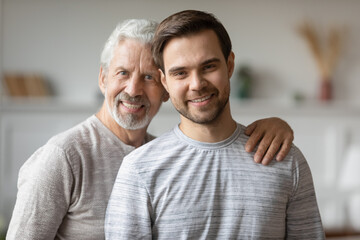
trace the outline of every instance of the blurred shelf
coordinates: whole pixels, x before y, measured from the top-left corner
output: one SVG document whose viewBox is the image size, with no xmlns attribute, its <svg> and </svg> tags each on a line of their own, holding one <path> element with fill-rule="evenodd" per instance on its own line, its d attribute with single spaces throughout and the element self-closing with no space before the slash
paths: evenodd
<svg viewBox="0 0 360 240">
<path fill-rule="evenodd" d="M 55 98 L 48 98 L 10 98 L 2 99 L 0 106 L 0 112 L 4 113 L 17 112 L 42 112 L 46 113 L 63 112 L 82 112 L 87 113 L 85 112 L 93 113 L 97 112 L 100 107 L 102 103 L 96 101 L 85 103 L 79 103 L 67 101 L 60 100 Z"/>
<path fill-rule="evenodd" d="M 231 107 L 232 111 L 242 113 L 240 112 L 244 112 L 257 113 L 255 112 L 269 113 L 273 115 L 297 115 L 301 114 L 312 115 L 332 115 L 337 114 L 356 115 L 360 115 L 360 105 L 355 104 L 343 101 L 322 102 L 316 101 L 311 101 L 295 102 L 289 101 L 285 102 L 283 101 L 261 100 L 252 100 L 244 101 L 236 99 L 231 99 Z"/>
</svg>

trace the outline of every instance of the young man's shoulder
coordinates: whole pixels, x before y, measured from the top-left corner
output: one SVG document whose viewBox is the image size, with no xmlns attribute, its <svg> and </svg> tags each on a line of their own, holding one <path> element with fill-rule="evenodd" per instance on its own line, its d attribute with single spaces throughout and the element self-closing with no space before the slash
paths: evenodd
<svg viewBox="0 0 360 240">
<path fill-rule="evenodd" d="M 179 143 L 178 140 L 175 135 L 173 130 L 170 130 L 157 137 L 141 146 L 137 148 L 126 156 L 125 158 L 130 159 L 137 159 L 142 157 L 143 156 L 152 157 L 160 154 L 167 150 L 169 150 L 177 144 Z"/>
</svg>

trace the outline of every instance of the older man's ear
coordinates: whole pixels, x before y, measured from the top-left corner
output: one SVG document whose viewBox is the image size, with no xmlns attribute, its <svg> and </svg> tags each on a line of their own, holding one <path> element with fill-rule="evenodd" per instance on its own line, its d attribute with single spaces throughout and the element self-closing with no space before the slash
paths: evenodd
<svg viewBox="0 0 360 240">
<path fill-rule="evenodd" d="M 104 96 L 105 96 L 106 84 L 106 74 L 104 69 L 102 68 L 104 67 L 100 67 L 100 69 L 98 79 L 98 84 L 101 91 Z"/>
</svg>

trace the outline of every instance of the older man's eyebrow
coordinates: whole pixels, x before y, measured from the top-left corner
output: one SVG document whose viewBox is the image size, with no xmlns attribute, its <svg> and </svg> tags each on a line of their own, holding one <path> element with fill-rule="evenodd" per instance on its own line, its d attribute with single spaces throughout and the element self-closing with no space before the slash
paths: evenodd
<svg viewBox="0 0 360 240">
<path fill-rule="evenodd" d="M 115 72 L 122 71 L 128 71 L 128 69 L 121 65 L 115 67 Z"/>
</svg>

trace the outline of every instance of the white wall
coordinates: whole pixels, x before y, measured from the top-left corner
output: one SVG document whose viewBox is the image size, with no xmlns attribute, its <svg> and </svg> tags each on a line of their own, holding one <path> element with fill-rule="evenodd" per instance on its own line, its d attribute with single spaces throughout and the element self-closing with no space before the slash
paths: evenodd
<svg viewBox="0 0 360 240">
<path fill-rule="evenodd" d="M 224 1 L 208 0 L 196 1 L 190 0 L 176 1 L 156 0 L 152 1 L 140 0 L 105 1 L 89 0 L 3 0 L 3 39 L 0 40 L 3 44 L 3 69 L 7 71 L 37 71 L 43 73 L 52 83 L 60 99 L 67 101 L 88 102 L 93 100 L 98 94 L 97 81 L 100 51 L 109 34 L 118 22 L 127 18 L 150 18 L 158 21 L 174 12 L 185 9 L 198 9 L 212 12 L 221 20 L 228 30 L 233 42 L 237 64 L 250 63 L 258 77 L 255 87 L 254 97 L 281 100 L 288 100 L 294 90 L 302 91 L 309 99 L 315 98 L 319 77 L 313 61 L 304 41 L 298 36 L 295 30 L 296 25 L 306 19 L 312 20 L 320 27 L 328 28 L 337 25 L 348 27 L 346 51 L 335 74 L 335 95 L 337 99 L 360 102 L 358 91 L 360 87 L 360 44 L 360 0 L 316 0 L 297 0 L 293 1 L 281 0 L 232 0 Z"/>
<path fill-rule="evenodd" d="M 360 4 L 359 0 L 233 0 L 222 1 L 210 0 L 187 0 L 177 1 L 155 0 L 104 0 L 0 0 L 0 70 L 11 71 L 39 72 L 44 74 L 52 83 L 60 100 L 73 103 L 81 109 L 98 97 L 97 79 L 99 66 L 99 57 L 103 44 L 117 23 L 128 18 L 148 18 L 160 21 L 171 13 L 185 9 L 197 9 L 212 12 L 222 21 L 232 38 L 237 65 L 247 63 L 252 65 L 258 79 L 255 85 L 255 97 L 284 101 L 289 99 L 294 90 L 302 91 L 309 99 L 315 99 L 319 75 L 306 45 L 296 32 L 295 27 L 305 19 L 313 20 L 320 27 L 328 28 L 334 25 L 343 25 L 348 27 L 345 52 L 335 75 L 335 95 L 337 99 L 352 102 L 355 107 L 344 104 L 333 109 L 322 105 L 310 104 L 309 111 L 302 111 L 302 107 L 295 108 L 288 105 L 282 111 L 277 110 L 280 106 L 263 105 L 265 101 L 256 102 L 249 107 L 234 104 L 237 110 L 236 120 L 247 123 L 261 117 L 277 115 L 288 121 L 295 131 L 295 142 L 305 153 L 313 170 L 315 183 L 319 188 L 320 209 L 324 209 L 330 204 L 336 206 L 323 213 L 326 226 L 338 226 L 342 220 L 337 212 L 341 208 L 333 196 L 339 194 L 333 185 L 337 177 L 333 173 L 330 181 L 326 178 L 329 166 L 335 169 L 342 164 L 342 147 L 337 144 L 342 139 L 327 144 L 331 140 L 343 135 L 348 131 L 358 135 L 357 124 L 359 117 L 360 96 L 358 92 L 360 88 Z M 22 110 L 29 107 L 25 105 L 19 109 L 5 106 L 0 113 L 1 135 L 0 140 L 3 151 L 0 152 L 0 179 L 6 179 L 7 183 L 0 184 L 0 192 L 11 189 L 8 193 L 8 205 L 4 204 L 0 194 L 0 214 L 4 213 L 9 220 L 15 195 L 15 188 L 18 168 L 30 153 L 57 129 L 51 131 L 46 128 L 52 126 L 53 112 L 40 114 L 35 110 L 30 113 Z M 174 125 L 168 118 L 169 107 L 162 109 L 150 127 L 150 132 L 158 134 Z M 31 124 L 23 125 L 23 119 L 29 119 L 35 126 L 39 126 L 38 118 L 46 122 L 44 115 L 50 115 L 49 126 L 34 128 Z M 58 109 L 63 105 L 51 105 L 47 106 L 70 122 L 70 117 Z M 326 156 L 335 151 L 331 164 Z M 318 118 L 314 117 L 321 109 L 326 112 Z M 10 142 L 3 132 L 14 135 Z M 12 155 L 19 145 L 22 151 Z M 66 121 L 60 119 L 59 123 L 69 126 Z M 93 113 L 92 107 L 85 115 Z M 13 166 L 12 171 L 3 166 Z M 345 129 L 338 134 L 338 128 Z M 71 114 L 74 119 L 74 114 L 70 107 Z M 39 129 L 43 131 L 39 138 Z M 15 148 L 6 148 L 9 144 Z M 328 128 L 331 136 L 327 136 Z"/>
<path fill-rule="evenodd" d="M 3 50 L 2 52 L 3 46 L 3 16 L 4 18 L 3 9 L 3 0 L 0 0 L 0 76 L 2 76 L 3 58 Z M 2 89 L 2 84 L 0 84 L 0 94 L 2 94 L 3 88 Z"/>
</svg>

